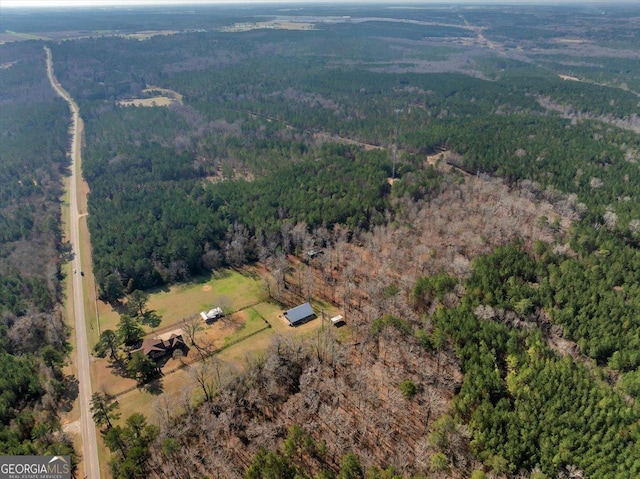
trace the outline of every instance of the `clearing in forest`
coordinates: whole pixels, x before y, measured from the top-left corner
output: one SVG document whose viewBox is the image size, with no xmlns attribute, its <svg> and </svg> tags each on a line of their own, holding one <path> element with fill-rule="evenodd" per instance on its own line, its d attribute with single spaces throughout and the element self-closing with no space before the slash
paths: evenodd
<svg viewBox="0 0 640 479">
<path fill-rule="evenodd" d="M 208 277 L 199 277 L 188 283 L 178 284 L 149 291 L 149 301 L 147 305 L 147 311 L 153 311 L 162 317 L 162 321 L 155 331 L 162 331 L 170 329 L 181 322 L 183 318 L 188 318 L 198 315 L 200 311 L 207 311 L 213 307 L 222 306 L 232 311 L 238 311 L 266 300 L 267 296 L 262 280 L 242 274 L 234 270 L 225 270 Z M 100 325 L 101 330 L 116 329 L 120 314 L 125 312 L 123 308 L 113 308 L 110 304 L 101 303 L 99 307 Z"/>
<path fill-rule="evenodd" d="M 145 107 L 160 107 L 167 106 L 177 101 L 177 100 L 170 98 L 162 96 L 156 96 L 158 97 L 146 98 L 135 99 L 129 100 L 122 100 L 118 102 L 118 105 L 126 107 L 128 106 Z"/>
<path fill-rule="evenodd" d="M 146 309 L 162 316 L 162 322 L 155 328 L 144 327 L 148 334 L 144 338 L 160 337 L 180 328 L 187 329 L 190 323 L 197 328 L 196 339 L 198 346 L 213 354 L 217 362 L 224 366 L 224 371 L 235 371 L 245 366 L 247 356 L 259 354 L 271 345 L 274 336 L 297 337 L 311 337 L 321 328 L 329 327 L 328 318 L 337 312 L 327 303 L 315 302 L 317 318 L 297 327 L 289 327 L 281 318 L 283 306 L 269 300 L 263 279 L 253 273 L 224 270 L 211 277 L 199 278 L 189 283 L 160 288 L 150 293 Z M 92 363 L 93 375 L 96 379 L 95 389 L 119 396 L 124 418 L 135 412 L 148 410 L 161 393 L 167 398 L 175 398 L 193 389 L 195 383 L 189 370 L 196 368 L 200 360 L 197 348 L 191 344 L 185 331 L 185 340 L 190 348 L 186 357 L 168 358 L 162 369 L 163 377 L 142 388 L 138 388 L 135 380 L 129 378 L 107 358 L 98 358 Z M 99 308 L 101 330 L 117 330 L 120 315 L 126 311 L 125 305 L 114 309 L 109 305 L 101 304 Z M 221 319 L 207 324 L 200 319 L 199 312 L 218 306 L 231 312 Z"/>
<path fill-rule="evenodd" d="M 574 76 L 560 74 L 558 75 L 562 80 L 577 81 L 581 81 L 580 79 Z"/>
<path fill-rule="evenodd" d="M 259 22 L 237 23 L 231 26 L 223 27 L 220 31 L 227 32 L 244 32 L 259 29 L 272 29 L 295 30 L 311 30 L 315 28 L 315 24 L 306 22 L 293 22 L 289 21 L 273 20 L 274 21 Z"/>
<path fill-rule="evenodd" d="M 175 102 L 182 104 L 183 96 L 179 93 L 172 90 L 154 86 L 148 86 L 141 92 L 147 95 L 156 95 L 146 98 L 136 98 L 128 100 L 122 100 L 118 101 L 118 105 L 126 107 L 128 106 L 145 107 L 162 107 L 167 106 Z"/>
</svg>

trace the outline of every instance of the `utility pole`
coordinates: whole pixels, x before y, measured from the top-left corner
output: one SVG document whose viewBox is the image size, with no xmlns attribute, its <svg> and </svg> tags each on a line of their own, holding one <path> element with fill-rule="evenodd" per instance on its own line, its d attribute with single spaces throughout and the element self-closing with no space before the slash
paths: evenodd
<svg viewBox="0 0 640 479">
<path fill-rule="evenodd" d="M 397 157 L 398 144 L 399 124 L 399 114 L 404 110 L 400 109 L 395 109 L 396 119 L 395 138 L 395 142 L 393 156 L 392 181 L 393 180 L 395 180 L 395 176 Z"/>
</svg>

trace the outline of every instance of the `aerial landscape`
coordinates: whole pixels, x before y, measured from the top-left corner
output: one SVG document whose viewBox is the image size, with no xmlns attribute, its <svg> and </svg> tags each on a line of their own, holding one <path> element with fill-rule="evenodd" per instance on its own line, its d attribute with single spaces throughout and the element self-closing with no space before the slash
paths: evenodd
<svg viewBox="0 0 640 479">
<path fill-rule="evenodd" d="M 114 5 L 0 1 L 0 456 L 69 456 L 75 478 L 508 479 L 634 479 L 640 475 L 640 4 L 548 2 L 294 2 L 288 3 L 178 2 Z"/>
</svg>

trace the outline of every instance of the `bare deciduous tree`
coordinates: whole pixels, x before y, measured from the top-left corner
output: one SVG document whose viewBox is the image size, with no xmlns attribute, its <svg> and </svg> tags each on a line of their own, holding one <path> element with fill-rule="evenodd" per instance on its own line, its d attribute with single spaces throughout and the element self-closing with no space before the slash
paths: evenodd
<svg viewBox="0 0 640 479">
<path fill-rule="evenodd" d="M 210 356 L 202 359 L 202 360 L 192 364 L 188 368 L 188 372 L 191 378 L 194 379 L 202 392 L 206 402 L 211 402 L 221 382 L 221 365 L 218 359 L 212 356 Z"/>
</svg>

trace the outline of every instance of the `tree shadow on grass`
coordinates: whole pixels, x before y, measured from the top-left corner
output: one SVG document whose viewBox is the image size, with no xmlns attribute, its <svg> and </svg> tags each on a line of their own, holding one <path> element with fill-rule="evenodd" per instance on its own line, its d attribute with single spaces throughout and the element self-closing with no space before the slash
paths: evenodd
<svg viewBox="0 0 640 479">
<path fill-rule="evenodd" d="M 144 391 L 149 393 L 153 395 L 158 395 L 162 394 L 164 390 L 163 385 L 162 376 L 160 376 L 143 385 L 142 388 Z"/>
<path fill-rule="evenodd" d="M 119 358 L 119 359 L 114 361 L 109 359 L 109 364 L 108 368 L 112 370 L 113 374 L 122 377 L 129 377 L 129 374 L 126 368 L 126 363 L 123 359 Z"/>
<path fill-rule="evenodd" d="M 127 314 L 128 314 L 128 309 L 127 304 L 119 300 L 114 300 L 108 302 L 114 311 L 116 311 L 120 317 L 121 316 Z"/>
<path fill-rule="evenodd" d="M 163 283 L 165 284 L 158 285 L 144 290 L 146 293 L 153 294 L 161 292 L 165 292 L 165 293 L 170 291 L 171 283 Z M 177 281 L 175 284 L 179 284 Z"/>
<path fill-rule="evenodd" d="M 216 273 L 214 272 L 207 272 L 200 275 L 191 278 L 186 284 L 205 284 L 209 282 L 213 278 Z"/>
</svg>

